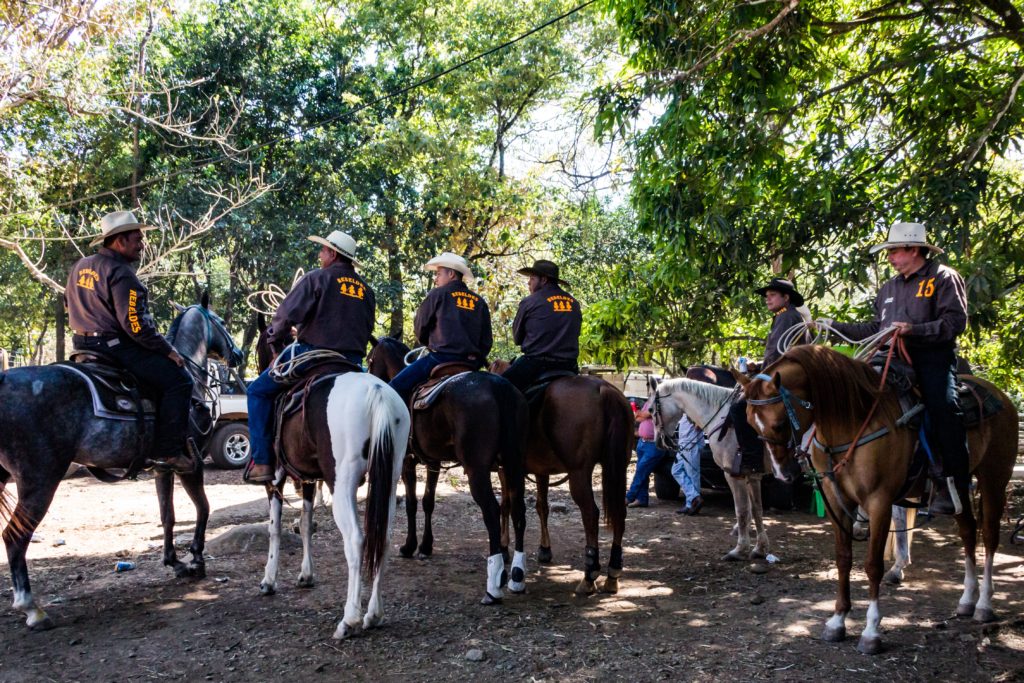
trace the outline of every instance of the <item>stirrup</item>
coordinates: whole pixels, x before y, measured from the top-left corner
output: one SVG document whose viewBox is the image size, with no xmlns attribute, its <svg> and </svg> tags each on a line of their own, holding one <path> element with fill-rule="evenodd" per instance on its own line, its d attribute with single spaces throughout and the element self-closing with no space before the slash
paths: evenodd
<svg viewBox="0 0 1024 683">
<path fill-rule="evenodd" d="M 950 497 L 954 506 L 955 514 L 959 515 L 963 513 L 963 506 L 960 499 L 958 490 L 954 482 L 954 477 L 946 477 L 946 482 Z"/>
</svg>

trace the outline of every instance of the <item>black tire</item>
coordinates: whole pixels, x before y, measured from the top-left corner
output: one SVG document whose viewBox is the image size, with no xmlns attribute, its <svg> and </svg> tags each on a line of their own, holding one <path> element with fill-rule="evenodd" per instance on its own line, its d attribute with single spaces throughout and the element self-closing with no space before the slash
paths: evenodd
<svg viewBox="0 0 1024 683">
<path fill-rule="evenodd" d="M 659 500 L 666 501 L 679 501 L 681 498 L 681 490 L 677 481 L 672 477 L 671 472 L 672 465 L 674 461 L 674 455 L 670 454 L 662 459 L 653 472 L 655 494 Z"/>
<path fill-rule="evenodd" d="M 226 469 L 238 469 L 243 467 L 248 463 L 251 453 L 251 444 L 248 426 L 243 422 L 230 422 L 216 428 L 209 447 L 209 455 L 216 466 Z"/>
</svg>

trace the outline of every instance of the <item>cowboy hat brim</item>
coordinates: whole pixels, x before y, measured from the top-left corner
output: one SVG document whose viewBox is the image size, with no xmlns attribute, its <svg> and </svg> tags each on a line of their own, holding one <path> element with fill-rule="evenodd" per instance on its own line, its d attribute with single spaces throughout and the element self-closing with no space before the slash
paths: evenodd
<svg viewBox="0 0 1024 683">
<path fill-rule="evenodd" d="M 935 254 L 943 254 L 944 250 L 939 247 L 925 243 L 919 242 L 885 242 L 869 248 L 869 254 L 875 254 L 885 249 L 900 248 L 923 247 Z"/>
<path fill-rule="evenodd" d="M 331 243 L 327 240 L 318 236 L 307 236 L 308 240 L 326 247 L 351 260 L 355 266 L 361 267 L 362 265 L 355 257 L 354 255 L 342 251 L 338 246 Z"/>
<path fill-rule="evenodd" d="M 794 289 L 771 285 L 755 289 L 754 292 L 760 296 L 764 296 L 767 291 L 774 291 L 788 295 L 790 304 L 794 306 L 800 306 L 804 304 L 804 297 Z"/>
<path fill-rule="evenodd" d="M 534 269 L 530 267 L 525 267 L 517 270 L 517 273 L 521 275 L 528 276 L 546 277 L 551 281 L 559 284 L 568 285 L 568 282 L 558 277 L 553 276 L 549 273 L 545 273 Z"/>
<path fill-rule="evenodd" d="M 128 224 L 118 225 L 106 233 L 98 236 L 89 243 L 90 248 L 100 245 L 108 238 L 120 234 L 137 230 L 146 231 L 158 229 L 158 227 L 142 223 L 130 223 Z"/>
</svg>

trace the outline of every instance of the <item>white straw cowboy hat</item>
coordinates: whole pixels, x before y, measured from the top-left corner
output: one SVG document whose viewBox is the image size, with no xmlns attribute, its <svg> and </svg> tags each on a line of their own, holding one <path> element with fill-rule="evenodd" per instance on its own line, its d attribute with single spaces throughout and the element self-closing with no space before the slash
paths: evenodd
<svg viewBox="0 0 1024 683">
<path fill-rule="evenodd" d="M 117 211 L 106 214 L 101 220 L 101 234 L 90 242 L 90 247 L 98 246 L 103 243 L 106 238 L 127 232 L 138 230 L 145 231 L 155 229 L 157 227 L 138 222 L 133 213 L 129 211 Z"/>
<path fill-rule="evenodd" d="M 325 246 L 350 259 L 357 267 L 363 265 L 355 258 L 356 246 L 356 241 L 348 234 L 339 230 L 335 230 L 325 238 L 317 236 L 308 236 L 307 239 L 311 241 Z"/>
<path fill-rule="evenodd" d="M 943 253 L 943 249 L 927 243 L 926 226 L 920 223 L 906 222 L 896 222 L 890 228 L 887 241 L 869 248 L 869 253 L 873 254 L 885 249 L 905 247 L 923 247 L 937 254 Z"/>
<path fill-rule="evenodd" d="M 472 272 L 465 258 L 451 252 L 444 252 L 439 255 L 431 259 L 425 266 L 426 270 L 434 271 L 442 267 L 451 269 L 461 273 L 467 282 L 471 281 L 473 277 Z"/>
</svg>

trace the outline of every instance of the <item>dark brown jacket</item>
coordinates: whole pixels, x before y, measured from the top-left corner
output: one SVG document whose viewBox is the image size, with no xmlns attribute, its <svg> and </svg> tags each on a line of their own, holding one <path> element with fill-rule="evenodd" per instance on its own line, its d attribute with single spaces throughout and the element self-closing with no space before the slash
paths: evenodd
<svg viewBox="0 0 1024 683">
<path fill-rule="evenodd" d="M 268 330 L 268 340 L 273 343 L 290 342 L 291 327 L 296 326 L 298 341 L 347 354 L 356 354 L 363 358 L 373 330 L 375 310 L 375 294 L 349 263 L 336 262 L 328 267 L 311 271 L 295 284 L 277 310 Z"/>
<path fill-rule="evenodd" d="M 967 327 L 967 302 L 964 281 L 956 270 L 929 259 L 922 268 L 908 277 L 897 275 L 882 285 L 875 301 L 875 319 L 865 323 L 834 323 L 835 330 L 854 340 L 863 339 L 887 327 L 894 322 L 910 322 L 912 327 L 905 337 L 908 350 L 932 348 L 953 348 L 955 340 Z"/>
<path fill-rule="evenodd" d="M 770 331 L 765 342 L 766 347 L 762 367 L 769 365 L 780 358 L 782 354 L 778 350 L 778 342 L 787 330 L 804 321 L 795 308 L 791 306 L 786 306 L 775 313 Z"/>
<path fill-rule="evenodd" d="M 114 337 L 129 339 L 150 350 L 163 355 L 169 355 L 173 349 L 156 328 L 148 309 L 148 290 L 142 285 L 129 261 L 113 250 L 102 248 L 95 254 L 81 259 L 71 268 L 64 296 L 73 333 Z"/>
<path fill-rule="evenodd" d="M 515 343 L 521 346 L 523 353 L 528 355 L 575 361 L 579 354 L 579 339 L 582 321 L 582 315 L 579 303 L 556 284 L 550 283 L 522 300 L 513 323 L 513 335 Z"/>
<path fill-rule="evenodd" d="M 491 349 L 493 343 L 491 317 L 487 303 L 482 297 L 468 289 L 462 281 L 454 280 L 445 286 L 432 289 L 417 311 L 414 322 L 414 331 L 418 343 L 425 345 L 433 352 L 461 355 L 472 360 L 484 360 Z"/>
</svg>

